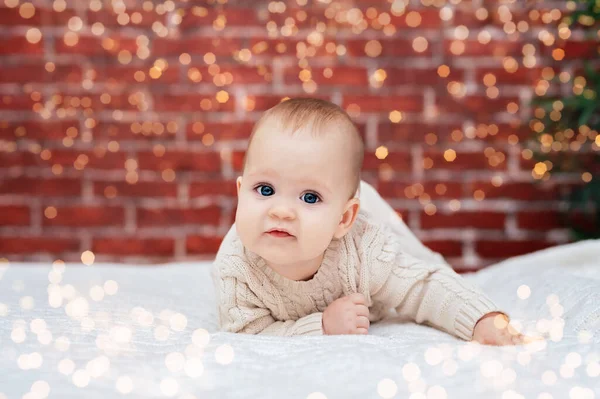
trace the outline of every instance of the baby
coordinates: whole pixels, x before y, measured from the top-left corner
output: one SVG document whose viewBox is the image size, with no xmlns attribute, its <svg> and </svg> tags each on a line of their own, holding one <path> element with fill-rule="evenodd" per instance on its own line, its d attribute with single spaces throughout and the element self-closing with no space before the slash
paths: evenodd
<svg viewBox="0 0 600 399">
<path fill-rule="evenodd" d="M 222 242 L 211 271 L 217 297 L 219 326 L 222 331 L 256 334 L 278 335 L 367 334 L 371 323 L 383 319 L 392 309 L 403 318 L 439 329 L 465 340 L 496 345 L 523 343 L 527 339 L 508 324 L 508 316 L 481 291 L 452 270 L 441 255 L 426 248 L 410 231 L 394 211 L 360 175 L 364 151 L 362 140 L 348 115 L 338 105 L 319 99 L 298 98 L 284 101 L 265 112 L 253 129 L 244 162 L 243 175 L 237 178 L 238 205 L 234 224 Z"/>
</svg>

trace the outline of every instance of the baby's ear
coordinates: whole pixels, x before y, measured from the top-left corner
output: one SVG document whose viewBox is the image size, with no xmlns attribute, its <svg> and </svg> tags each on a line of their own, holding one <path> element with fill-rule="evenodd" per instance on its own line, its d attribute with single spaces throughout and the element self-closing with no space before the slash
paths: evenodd
<svg viewBox="0 0 600 399">
<path fill-rule="evenodd" d="M 334 237 L 339 239 L 345 235 L 350 229 L 355 221 L 360 209 L 360 198 L 351 198 L 346 204 L 340 221 L 334 234 Z"/>
<path fill-rule="evenodd" d="M 242 176 L 239 176 L 236 180 L 237 194 L 239 195 L 240 188 L 242 183 Z"/>
</svg>

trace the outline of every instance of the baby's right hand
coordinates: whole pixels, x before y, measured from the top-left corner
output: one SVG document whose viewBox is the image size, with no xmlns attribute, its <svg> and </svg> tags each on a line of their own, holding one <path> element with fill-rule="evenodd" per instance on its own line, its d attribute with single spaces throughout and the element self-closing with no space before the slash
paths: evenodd
<svg viewBox="0 0 600 399">
<path fill-rule="evenodd" d="M 369 308 L 365 305 L 366 301 L 364 295 L 357 293 L 340 298 L 331 303 L 325 310 L 322 317 L 324 334 L 329 335 L 352 334 L 368 334 L 368 329 L 370 325 L 369 318 Z"/>
</svg>

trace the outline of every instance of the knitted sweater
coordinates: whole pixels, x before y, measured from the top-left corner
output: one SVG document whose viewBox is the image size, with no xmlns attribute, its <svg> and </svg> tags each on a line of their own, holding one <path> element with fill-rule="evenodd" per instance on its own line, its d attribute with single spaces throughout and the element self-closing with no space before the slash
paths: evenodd
<svg viewBox="0 0 600 399">
<path fill-rule="evenodd" d="M 219 327 L 220 331 L 272 335 L 323 335 L 322 312 L 336 299 L 358 292 L 365 296 L 370 313 L 370 322 L 380 321 L 394 309 L 401 318 L 445 331 L 464 340 L 471 340 L 475 324 L 484 314 L 501 310 L 481 291 L 451 269 L 447 264 L 420 260 L 402 249 L 401 237 L 386 225 L 376 221 L 368 211 L 361 209 L 353 226 L 343 238 L 332 240 L 325 252 L 321 266 L 309 281 L 295 281 L 282 276 L 269 267 L 261 257 L 245 248 L 239 238 L 233 225 L 222 242 L 211 270 L 217 298 Z"/>
</svg>

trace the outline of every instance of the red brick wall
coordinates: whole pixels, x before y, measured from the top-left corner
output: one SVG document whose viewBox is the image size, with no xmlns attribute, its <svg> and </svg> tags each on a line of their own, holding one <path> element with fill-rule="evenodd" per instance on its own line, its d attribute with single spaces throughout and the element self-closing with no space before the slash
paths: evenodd
<svg viewBox="0 0 600 399">
<path fill-rule="evenodd" d="M 96 261 L 157 262 L 211 258 L 232 221 L 236 204 L 234 180 L 239 173 L 249 131 L 262 112 L 287 96 L 318 96 L 342 105 L 359 125 L 366 144 L 364 175 L 401 214 L 425 244 L 445 255 L 459 270 L 478 268 L 504 258 L 566 242 L 566 231 L 558 224 L 556 194 L 563 184 L 533 185 L 530 160 L 524 159 L 522 141 L 529 135 L 527 103 L 543 79 L 572 68 L 595 48 L 594 42 L 563 40 L 556 34 L 563 2 L 537 2 L 537 7 L 482 1 L 415 1 L 403 12 L 398 1 L 283 1 L 275 2 L 253 1 L 50 1 L 0 0 L 0 256 L 13 260 L 80 260 L 84 251 L 92 251 Z M 556 42 L 547 41 L 543 33 L 555 35 Z"/>
</svg>

